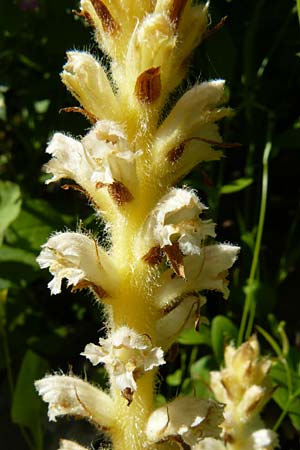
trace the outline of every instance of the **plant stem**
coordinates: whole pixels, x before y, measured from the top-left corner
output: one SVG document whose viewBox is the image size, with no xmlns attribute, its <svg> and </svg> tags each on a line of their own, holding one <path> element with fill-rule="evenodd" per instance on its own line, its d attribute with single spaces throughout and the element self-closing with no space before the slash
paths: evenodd
<svg viewBox="0 0 300 450">
<path fill-rule="evenodd" d="M 255 307 L 253 295 L 254 283 L 258 265 L 265 219 L 267 201 L 268 181 L 268 166 L 269 158 L 272 148 L 272 142 L 268 139 L 265 146 L 263 154 L 263 161 L 262 188 L 260 209 L 258 226 L 254 250 L 248 283 L 248 287 L 245 302 L 238 338 L 238 347 L 242 343 L 244 335 L 246 339 L 249 337 L 252 331 L 255 314 Z M 248 324 L 246 329 L 248 314 L 249 314 Z M 270 130 L 268 134 L 270 137 Z"/>
</svg>

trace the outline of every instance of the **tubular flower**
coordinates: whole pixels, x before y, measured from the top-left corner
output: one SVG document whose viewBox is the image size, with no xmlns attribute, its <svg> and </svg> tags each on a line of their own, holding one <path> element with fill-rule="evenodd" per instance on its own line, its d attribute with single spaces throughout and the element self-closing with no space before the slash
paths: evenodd
<svg viewBox="0 0 300 450">
<path fill-rule="evenodd" d="M 73 290 L 89 287 L 93 289 L 96 294 L 102 298 L 109 294 L 113 283 L 117 283 L 117 273 L 110 256 L 104 250 L 100 248 L 95 240 L 81 233 L 66 232 L 64 233 L 59 233 L 50 238 L 47 243 L 43 245 L 42 250 L 37 260 L 41 268 L 48 268 L 53 277 L 48 286 L 52 294 L 57 294 L 61 292 L 61 286 L 63 278 L 67 279 L 68 286 L 73 286 Z"/>
<path fill-rule="evenodd" d="M 137 388 L 136 380 L 145 372 L 149 371 L 158 366 L 165 363 L 163 356 L 163 352 L 161 348 L 152 346 L 149 336 L 145 335 L 140 335 L 130 328 L 123 326 L 115 331 L 106 339 L 99 338 L 99 346 L 91 343 L 86 346 L 84 352 L 81 354 L 89 359 L 94 366 L 103 362 L 111 376 L 111 380 L 121 391 L 125 395 L 131 397 Z"/>
<path fill-rule="evenodd" d="M 47 148 L 46 152 L 52 155 L 52 159 L 44 166 L 47 173 L 52 173 L 53 177 L 46 183 L 54 182 L 62 178 L 68 178 L 73 180 L 81 186 L 96 203 L 101 203 L 101 193 L 99 194 L 100 187 L 108 186 L 108 191 L 117 202 L 128 201 L 132 198 L 132 194 L 137 188 L 137 178 L 135 168 L 135 159 L 141 155 L 142 151 L 132 152 L 130 149 L 123 130 L 120 125 L 114 122 L 105 120 L 97 122 L 92 129 L 80 142 L 74 139 L 57 132 Z M 118 185 L 123 193 L 123 197 L 114 197 L 118 190 Z"/>
<path fill-rule="evenodd" d="M 48 414 L 50 421 L 56 421 L 56 416 L 66 415 L 79 416 L 90 420 L 106 428 L 113 426 L 113 403 L 111 399 L 106 393 L 86 382 L 76 377 L 63 375 L 49 375 L 35 382 L 36 388 L 45 402 L 49 403 Z"/>
<path fill-rule="evenodd" d="M 202 439 L 206 437 L 219 437 L 221 430 L 220 425 L 223 419 L 223 407 L 212 400 L 201 400 L 192 398 L 182 397 L 176 399 L 172 402 L 157 409 L 151 414 L 148 420 L 146 428 L 146 434 L 150 442 L 158 442 L 166 440 L 171 440 L 177 437 L 184 443 L 188 445 L 193 446 Z"/>
<path fill-rule="evenodd" d="M 215 224 L 210 220 L 203 220 L 199 217 L 207 207 L 200 202 L 198 198 L 193 192 L 183 189 L 172 189 L 169 193 L 164 196 L 153 211 L 150 214 L 145 226 L 145 241 L 149 240 L 149 247 L 154 247 L 158 245 L 161 249 L 171 246 L 177 242 L 180 250 L 183 255 L 187 255 L 200 254 L 201 243 L 207 236 L 215 237 Z"/>
<path fill-rule="evenodd" d="M 119 114 L 118 102 L 115 96 L 110 82 L 105 71 L 100 63 L 88 53 L 75 51 L 67 52 L 68 60 L 61 75 L 62 81 L 83 107 L 87 113 L 99 120 L 103 119 L 118 120 Z"/>
<path fill-rule="evenodd" d="M 173 271 L 170 269 L 163 274 L 160 281 L 161 286 L 158 290 L 157 303 L 162 309 L 166 305 L 171 304 L 179 297 L 185 294 L 191 293 L 195 291 L 208 290 L 215 290 L 221 292 L 225 299 L 229 297 L 228 281 L 226 277 L 228 273 L 228 269 L 233 265 L 237 257 L 239 251 L 239 247 L 226 244 L 203 246 L 199 255 L 184 256 L 183 260 L 185 279 L 173 276 Z"/>
</svg>

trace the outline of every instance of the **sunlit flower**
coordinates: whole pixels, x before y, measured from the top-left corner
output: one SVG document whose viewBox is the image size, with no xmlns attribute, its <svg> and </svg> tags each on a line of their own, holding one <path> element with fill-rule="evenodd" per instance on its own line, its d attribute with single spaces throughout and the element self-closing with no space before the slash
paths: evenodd
<svg viewBox="0 0 300 450">
<path fill-rule="evenodd" d="M 49 375 L 35 382 L 35 386 L 38 392 L 42 397 L 45 402 L 49 403 L 48 414 L 50 421 L 56 421 L 56 416 L 66 415 L 79 416 L 93 421 L 104 427 L 111 427 L 113 423 L 113 403 L 109 396 L 101 390 L 82 380 L 73 376 L 59 375 Z"/>
<path fill-rule="evenodd" d="M 137 178 L 135 168 L 135 159 L 141 155 L 141 151 L 132 152 L 129 147 L 122 127 L 114 122 L 105 120 L 103 121 L 98 121 L 88 134 L 80 141 L 76 140 L 61 133 L 56 133 L 45 151 L 52 155 L 52 159 L 44 166 L 45 171 L 53 175 L 51 179 L 47 180 L 47 183 L 53 182 L 63 178 L 68 178 L 73 180 L 79 185 L 97 202 L 99 195 L 99 189 L 106 186 L 112 196 L 117 189 L 117 185 L 123 187 L 123 195 L 129 200 L 137 187 Z"/>
<path fill-rule="evenodd" d="M 59 449 L 57 450 L 89 450 L 85 447 L 84 447 L 77 443 L 76 442 L 64 439 L 60 439 L 59 444 Z"/>
<path fill-rule="evenodd" d="M 172 402 L 162 406 L 154 411 L 149 417 L 146 428 L 146 435 L 150 442 L 158 442 L 164 440 L 171 439 L 177 436 L 186 444 L 192 446 L 205 437 L 219 437 L 221 430 L 220 425 L 223 419 L 222 411 L 224 407 L 212 400 L 201 400 L 193 398 L 179 397 Z"/>
<path fill-rule="evenodd" d="M 187 255 L 200 254 L 201 243 L 207 236 L 215 237 L 215 224 L 210 220 L 203 220 L 199 217 L 207 207 L 201 203 L 196 195 L 191 191 L 184 189 L 173 189 L 163 197 L 155 208 L 150 214 L 145 226 L 145 233 L 143 229 L 144 238 L 149 242 L 149 246 L 154 246 L 159 245 L 162 249 L 166 246 L 170 246 L 177 241 L 180 249 L 183 255 Z"/>
<path fill-rule="evenodd" d="M 99 120 L 104 119 L 118 120 L 119 114 L 118 102 L 114 94 L 106 73 L 101 64 L 89 53 L 76 51 L 71 51 L 67 53 L 68 60 L 61 75 L 61 79 L 70 91 L 76 98 L 87 112 Z"/>
<path fill-rule="evenodd" d="M 202 247 L 199 255 L 194 255 L 183 257 L 185 279 L 174 277 L 172 269 L 167 270 L 161 277 L 161 286 L 158 291 L 158 298 L 157 296 L 158 305 L 162 308 L 173 302 L 178 297 L 184 294 L 191 293 L 195 291 L 208 290 L 215 290 L 221 292 L 224 298 L 229 297 L 228 281 L 226 277 L 228 273 L 228 269 L 233 265 L 237 257 L 239 251 L 239 247 L 227 244 L 216 244 Z"/>
<path fill-rule="evenodd" d="M 124 326 L 119 328 L 106 339 L 99 338 L 99 345 L 89 343 L 82 354 L 90 360 L 93 365 L 104 363 L 111 376 L 111 380 L 123 393 L 126 392 L 132 394 L 136 391 L 137 387 L 136 380 L 145 372 L 149 371 L 158 366 L 165 363 L 162 349 L 158 347 L 153 347 L 149 336 L 145 335 L 141 335 L 129 328 Z"/>
<path fill-rule="evenodd" d="M 81 233 L 67 232 L 56 234 L 49 239 L 47 243 L 43 245 L 42 250 L 37 260 L 41 268 L 48 268 L 53 277 L 48 286 L 52 294 L 57 294 L 61 292 L 62 279 L 66 279 L 68 287 L 72 285 L 74 290 L 86 287 L 91 287 L 100 297 L 104 297 L 110 293 L 112 288 L 117 282 L 117 272 L 109 255 L 99 246 L 95 240 Z"/>
</svg>

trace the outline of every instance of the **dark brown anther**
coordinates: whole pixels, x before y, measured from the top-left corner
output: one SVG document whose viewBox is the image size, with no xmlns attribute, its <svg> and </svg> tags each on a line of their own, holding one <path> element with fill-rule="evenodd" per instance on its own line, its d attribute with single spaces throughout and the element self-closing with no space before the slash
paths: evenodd
<svg viewBox="0 0 300 450">
<path fill-rule="evenodd" d="M 126 387 L 125 389 L 121 391 L 122 396 L 127 400 L 127 406 L 130 406 L 131 402 L 132 404 L 133 396 L 134 392 L 130 389 L 132 388 Z"/>
<path fill-rule="evenodd" d="M 151 68 L 145 71 L 138 76 L 135 86 L 135 94 L 139 101 L 144 104 L 151 104 L 155 102 L 159 98 L 161 91 L 161 85 L 160 66 L 155 68 Z"/>
<path fill-rule="evenodd" d="M 179 247 L 179 243 L 173 243 L 175 244 L 163 246 L 163 249 L 173 269 L 177 276 L 179 276 L 183 278 L 185 278 L 185 273 L 183 261 L 183 255 Z"/>
<path fill-rule="evenodd" d="M 184 150 L 185 145 L 184 142 L 171 149 L 167 154 L 167 160 L 173 164 L 174 164 L 177 162 L 182 155 Z"/>
<path fill-rule="evenodd" d="M 144 255 L 142 259 L 147 263 L 150 265 L 153 265 L 160 264 L 163 258 L 164 253 L 160 246 L 155 246 L 150 249 L 146 255 Z"/>
<path fill-rule="evenodd" d="M 179 22 L 180 18 L 185 7 L 187 2 L 187 0 L 174 0 L 171 8 L 169 14 L 170 20 L 177 26 Z"/>
<path fill-rule="evenodd" d="M 84 19 L 87 23 L 89 25 L 93 27 L 94 27 L 94 23 L 92 19 L 92 18 L 88 12 L 84 11 L 80 11 L 72 10 L 72 13 L 79 17 L 85 18 Z"/>
<path fill-rule="evenodd" d="M 112 16 L 109 10 L 104 3 L 100 0 L 91 0 L 91 2 L 97 15 L 101 21 L 104 31 L 109 34 L 114 35 L 119 31 L 120 27 L 113 17 Z"/>
<path fill-rule="evenodd" d="M 91 113 L 90 113 L 84 109 L 79 107 L 64 107 L 66 108 L 61 108 L 59 111 L 59 113 L 64 112 L 71 112 L 78 113 L 82 115 L 89 120 L 91 124 L 95 124 L 97 122 L 97 118 Z"/>
<path fill-rule="evenodd" d="M 213 35 L 223 27 L 228 17 L 229 16 L 224 16 L 214 27 L 206 31 L 203 36 L 202 40 L 209 38 Z"/>
<path fill-rule="evenodd" d="M 126 186 L 122 183 L 118 181 L 116 181 L 111 184 L 108 185 L 108 191 L 111 196 L 117 204 L 118 206 L 122 206 L 123 204 L 128 202 L 132 200 L 133 198 L 132 194 L 130 192 Z"/>
</svg>

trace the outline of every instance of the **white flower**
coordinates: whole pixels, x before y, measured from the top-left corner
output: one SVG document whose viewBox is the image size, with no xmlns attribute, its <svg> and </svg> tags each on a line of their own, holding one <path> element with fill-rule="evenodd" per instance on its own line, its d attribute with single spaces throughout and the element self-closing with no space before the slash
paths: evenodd
<svg viewBox="0 0 300 450">
<path fill-rule="evenodd" d="M 86 287 L 90 287 L 101 297 L 110 293 L 118 281 L 117 271 L 109 255 L 99 246 L 95 240 L 81 233 L 67 232 L 56 234 L 49 239 L 47 243 L 42 246 L 42 250 L 37 260 L 41 268 L 48 268 L 53 277 L 48 286 L 52 294 L 58 294 L 61 290 L 62 279 L 66 278 L 68 287 L 73 285 L 73 289 L 78 289 Z"/>
<path fill-rule="evenodd" d="M 218 437 L 221 431 L 220 424 L 223 420 L 222 412 L 223 408 L 220 404 L 212 400 L 202 400 L 193 398 L 179 397 L 173 401 L 155 410 L 149 417 L 146 427 L 146 434 L 149 441 L 154 443 L 177 436 L 186 444 L 192 446 L 206 437 Z"/>
<path fill-rule="evenodd" d="M 161 286 L 158 290 L 157 297 L 158 307 L 163 308 L 179 297 L 184 294 L 190 293 L 194 291 L 209 290 L 214 290 L 219 291 L 223 294 L 224 298 L 228 298 L 229 294 L 227 275 L 229 269 L 234 263 L 237 257 L 239 251 L 239 247 L 234 246 L 227 244 L 216 244 L 202 247 L 199 255 L 195 255 L 187 256 L 183 258 L 185 276 L 185 280 L 176 276 L 175 278 L 172 270 L 167 270 L 162 276 L 160 281 Z"/>
<path fill-rule="evenodd" d="M 137 179 L 135 167 L 137 157 L 141 155 L 141 151 L 132 152 L 129 147 L 126 136 L 121 126 L 114 122 L 106 120 L 98 121 L 88 134 L 81 141 L 81 142 L 60 133 L 56 133 L 47 147 L 46 152 L 52 155 L 52 159 L 44 166 L 47 173 L 52 173 L 53 177 L 46 182 L 49 183 L 64 178 L 68 178 L 73 180 L 83 188 L 97 202 L 99 189 L 104 186 L 122 185 L 124 190 L 128 190 L 128 196 L 137 189 Z M 109 190 L 110 194 L 114 191 Z"/>
<path fill-rule="evenodd" d="M 170 346 L 181 332 L 186 329 L 197 326 L 197 322 L 201 322 L 202 318 L 200 320 L 200 308 L 207 301 L 203 296 L 187 295 L 179 298 L 175 305 L 170 304 L 170 310 L 166 311 L 164 316 L 157 321 L 157 330 L 158 342 L 161 347 L 166 348 Z"/>
<path fill-rule="evenodd" d="M 181 97 L 159 128 L 156 133 L 153 145 L 153 162 L 156 166 L 157 174 L 167 175 L 170 183 L 174 184 L 187 173 L 196 165 L 203 161 L 219 160 L 222 155 L 222 151 L 217 151 L 212 148 L 212 142 L 218 143 L 222 141 L 218 131 L 218 126 L 214 123 L 229 114 L 229 110 L 225 108 L 219 107 L 219 103 L 223 101 L 224 95 L 224 80 L 215 80 L 197 85 L 192 88 Z"/>
<path fill-rule="evenodd" d="M 253 448 L 255 450 L 271 450 L 279 446 L 278 437 L 277 433 L 271 430 L 267 429 L 261 429 L 252 433 L 251 437 Z"/>
<path fill-rule="evenodd" d="M 82 354 L 90 360 L 93 365 L 104 363 L 111 375 L 111 379 L 119 388 L 123 392 L 129 391 L 131 396 L 137 388 L 136 381 L 144 372 L 152 370 L 153 368 L 165 363 L 162 349 L 158 347 L 152 347 L 150 338 L 146 335 L 141 335 L 129 328 L 124 326 L 119 328 L 106 339 L 99 338 L 100 345 L 88 344 Z"/>
<path fill-rule="evenodd" d="M 145 226 L 145 232 L 143 231 L 145 238 L 149 240 L 152 246 L 158 245 L 162 248 L 171 245 L 175 242 L 179 242 L 179 247 L 183 255 L 187 255 L 200 254 L 201 242 L 208 236 L 215 237 L 215 224 L 210 220 L 203 220 L 199 217 L 207 207 L 201 203 L 194 192 L 183 189 L 172 189 L 169 193 L 162 197 L 159 203 L 150 214 Z"/>
<path fill-rule="evenodd" d="M 94 116 L 98 119 L 106 118 L 114 120 L 118 120 L 119 114 L 119 109 L 117 100 L 113 92 L 111 85 L 103 68 L 99 62 L 90 54 L 85 52 L 71 51 L 67 53 L 68 60 L 61 75 L 62 81 L 81 104 L 86 111 Z"/>
<path fill-rule="evenodd" d="M 226 448 L 227 448 L 223 442 L 223 441 L 212 438 L 205 438 L 200 442 L 194 446 L 193 445 L 193 450 L 226 450 Z"/>
<path fill-rule="evenodd" d="M 79 416 L 93 421 L 103 427 L 110 428 L 113 424 L 114 420 L 113 401 L 108 395 L 101 390 L 82 380 L 73 376 L 59 375 L 49 375 L 35 382 L 35 386 L 38 392 L 42 397 L 45 402 L 49 403 L 48 414 L 50 421 L 56 421 L 56 416 L 65 415 Z"/>
</svg>

